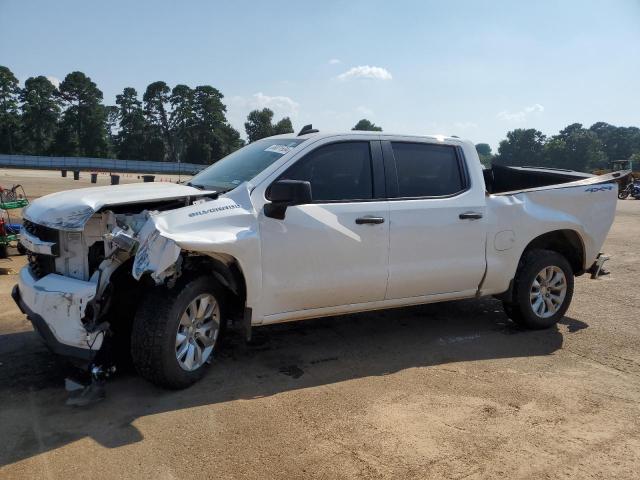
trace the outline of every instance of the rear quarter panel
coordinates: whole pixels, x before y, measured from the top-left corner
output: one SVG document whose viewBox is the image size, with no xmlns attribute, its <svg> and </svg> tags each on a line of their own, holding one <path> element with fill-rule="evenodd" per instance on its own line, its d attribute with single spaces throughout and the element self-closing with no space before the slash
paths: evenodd
<svg viewBox="0 0 640 480">
<path fill-rule="evenodd" d="M 557 230 L 574 230 L 581 239 L 584 247 L 585 255 L 583 268 L 588 268 L 598 255 L 613 222 L 616 208 L 618 187 L 610 176 L 606 175 L 562 185 L 511 193 L 487 196 L 488 225 L 486 254 L 487 260 L 487 273 L 479 291 L 481 295 L 502 293 L 508 289 L 509 283 L 514 276 L 522 254 L 531 241 L 543 234 Z"/>
</svg>

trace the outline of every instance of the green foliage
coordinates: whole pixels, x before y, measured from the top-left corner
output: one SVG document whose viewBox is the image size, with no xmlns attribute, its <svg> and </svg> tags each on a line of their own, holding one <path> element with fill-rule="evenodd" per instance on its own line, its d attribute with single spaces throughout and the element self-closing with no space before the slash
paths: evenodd
<svg viewBox="0 0 640 480">
<path fill-rule="evenodd" d="M 500 142 L 498 150 L 498 155 L 494 158 L 493 163 L 502 165 L 521 166 L 529 165 L 531 166 L 544 164 L 543 155 L 543 150 L 546 137 L 540 131 L 533 129 L 516 129 L 507 133 L 507 139 Z"/>
<path fill-rule="evenodd" d="M 492 153 L 492 150 L 489 144 L 485 143 L 480 143 L 475 145 L 476 150 L 479 156 L 481 164 L 486 167 L 490 167 L 492 161 L 494 157 Z"/>
<path fill-rule="evenodd" d="M 274 134 L 278 135 L 280 134 L 293 133 L 294 131 L 292 123 L 289 117 L 285 117 L 278 122 L 274 127 Z"/>
<path fill-rule="evenodd" d="M 635 153 L 640 151 L 640 128 L 634 127 L 618 127 L 602 122 L 597 122 L 588 129 L 596 135 L 601 143 L 603 152 L 609 160 L 626 159 Z"/>
<path fill-rule="evenodd" d="M 607 146 L 601 138 L 611 138 L 612 131 L 607 124 L 600 123 L 595 125 L 590 129 L 585 129 L 580 123 L 575 123 L 566 127 L 556 135 L 548 138 L 535 129 L 517 129 L 507 133 L 507 139 L 501 142 L 497 156 L 491 161 L 497 164 L 519 166 L 538 166 L 560 168 L 587 172 L 602 168 L 607 168 L 612 158 L 607 155 L 606 150 Z M 633 127 L 626 129 L 622 127 L 624 131 L 625 147 L 624 153 L 629 157 L 633 151 Z M 621 142 L 614 144 L 619 150 Z M 640 142 L 636 148 L 640 151 Z M 617 131 L 619 127 L 611 127 Z M 609 151 L 613 152 L 613 146 Z"/>
<path fill-rule="evenodd" d="M 361 119 L 352 129 L 352 131 L 377 131 L 381 132 L 382 128 L 378 126 L 377 126 L 368 120 L 366 119 Z"/>
<path fill-rule="evenodd" d="M 480 143 L 475 145 L 476 150 L 479 155 L 482 155 L 489 156 L 492 154 L 492 150 L 489 144 L 485 143 Z"/>
<path fill-rule="evenodd" d="M 189 125 L 188 144 L 186 160 L 190 162 L 209 164 L 227 154 L 228 150 L 224 144 L 227 124 L 225 115 L 226 109 L 222 102 L 223 95 L 216 89 L 210 86 L 199 86 L 194 89 L 191 113 L 191 120 Z"/>
<path fill-rule="evenodd" d="M 145 116 L 149 125 L 148 131 L 149 139 L 152 143 L 157 143 L 161 141 L 165 142 L 166 151 L 169 156 L 169 161 L 177 161 L 172 129 L 169 124 L 169 116 L 167 112 L 167 108 L 170 100 L 170 89 L 166 83 L 162 81 L 158 81 L 149 84 L 143 96 Z"/>
<path fill-rule="evenodd" d="M 245 125 L 245 129 L 250 143 L 251 142 L 274 135 L 288 133 L 293 133 L 293 127 L 289 117 L 285 117 L 274 125 L 272 124 L 274 112 L 267 108 L 260 110 L 254 110 L 249 113 Z"/>
<path fill-rule="evenodd" d="M 244 145 L 239 133 L 228 123 L 222 93 L 211 86 L 198 86 L 194 88 L 181 84 L 171 88 L 163 81 L 152 82 L 146 89 L 141 102 L 135 89 L 127 87 L 118 95 L 114 106 L 103 106 L 103 95 L 94 82 L 82 72 L 70 72 L 57 89 L 45 76 L 27 78 L 23 89 L 9 68 L 0 65 L 0 153 L 21 153 L 37 155 L 110 156 L 126 159 L 181 161 L 206 164 L 214 162 Z M 501 142 L 495 156 L 487 143 L 477 143 L 476 149 L 483 164 L 534 165 L 588 171 L 601 168 L 610 168 L 610 161 L 632 158 L 636 167 L 640 164 L 640 128 L 615 126 L 604 122 L 597 122 L 587 129 L 578 123 L 569 125 L 555 135 L 547 137 L 536 129 L 518 129 L 508 132 L 506 139 Z M 265 108 L 248 113 L 245 129 L 250 142 L 276 134 L 293 133 L 293 124 L 288 116 L 273 124 L 273 111 Z M 351 130 L 378 131 L 383 129 L 363 118 Z"/>
<path fill-rule="evenodd" d="M 119 125 L 119 130 L 115 139 L 115 148 L 117 157 L 121 159 L 145 159 L 148 146 L 147 131 L 147 123 L 142 108 L 142 104 L 138 98 L 137 91 L 131 87 L 125 87 L 123 93 L 116 96 L 117 114 Z M 161 154 L 164 156 L 164 149 Z"/>
<path fill-rule="evenodd" d="M 0 66 L 0 152 L 15 153 L 20 145 L 20 140 L 19 136 L 20 130 L 20 116 L 18 111 L 19 87 L 19 82 L 13 73 L 6 66 Z"/>
<path fill-rule="evenodd" d="M 245 129 L 250 143 L 251 142 L 273 135 L 273 128 L 272 121 L 274 112 L 267 108 L 260 110 L 254 110 L 249 113 L 247 117 L 247 122 L 245 122 Z"/>
<path fill-rule="evenodd" d="M 222 93 L 211 86 L 199 86 L 193 89 L 186 85 L 177 85 L 172 89 L 163 81 L 154 82 L 147 87 L 141 102 L 135 89 L 127 86 L 116 98 L 116 105 L 106 106 L 102 104 L 103 95 L 94 82 L 82 72 L 73 72 L 67 75 L 58 90 L 45 76 L 32 77 L 26 80 L 24 88 L 20 88 L 18 80 L 8 68 L 0 66 L 0 153 L 22 153 L 38 155 L 93 156 L 115 156 L 122 159 L 163 160 L 178 160 L 206 164 L 214 162 L 244 145 L 239 133 L 228 123 Z M 291 121 L 286 117 L 271 128 L 275 132 L 292 132 Z"/>
<path fill-rule="evenodd" d="M 61 112 L 60 99 L 58 95 L 58 90 L 45 76 L 29 77 L 25 82 L 25 86 L 20 93 L 20 98 L 22 109 L 22 152 L 27 154 L 38 155 L 50 153 L 58 125 L 58 120 Z"/>
<path fill-rule="evenodd" d="M 581 124 L 575 123 L 560 131 L 558 135 L 553 137 L 553 141 L 557 145 L 554 158 L 549 157 L 545 158 L 547 164 L 559 168 L 582 171 L 587 171 L 607 167 L 607 160 L 606 156 L 602 150 L 602 145 L 597 135 L 592 131 L 584 129 Z"/>
<path fill-rule="evenodd" d="M 85 73 L 75 71 L 67 75 L 60 85 L 59 94 L 63 104 L 66 108 L 62 116 L 60 128 L 61 134 L 56 136 L 53 151 L 60 155 L 99 157 L 108 155 L 109 145 L 106 122 L 107 118 L 107 111 L 102 104 L 103 94 Z"/>
</svg>

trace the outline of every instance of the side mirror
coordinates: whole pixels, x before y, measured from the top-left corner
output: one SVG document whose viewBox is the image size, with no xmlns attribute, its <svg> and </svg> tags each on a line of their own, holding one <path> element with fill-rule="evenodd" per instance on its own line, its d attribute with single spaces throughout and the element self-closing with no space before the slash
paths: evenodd
<svg viewBox="0 0 640 480">
<path fill-rule="evenodd" d="M 280 180 L 271 185 L 267 193 L 267 198 L 272 201 L 264 206 L 264 212 L 266 216 L 281 220 L 285 218 L 285 214 L 287 207 L 297 205 L 311 203 L 312 199 L 312 195 L 310 182 L 298 180 Z"/>
</svg>

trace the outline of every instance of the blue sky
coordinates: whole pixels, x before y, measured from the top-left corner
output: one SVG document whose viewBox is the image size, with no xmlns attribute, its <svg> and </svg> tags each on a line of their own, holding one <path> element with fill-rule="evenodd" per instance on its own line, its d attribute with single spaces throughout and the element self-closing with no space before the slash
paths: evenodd
<svg viewBox="0 0 640 480">
<path fill-rule="evenodd" d="M 70 71 L 82 70 L 96 82 L 110 105 L 125 86 L 134 86 L 141 96 L 147 84 L 160 79 L 170 84 L 213 85 L 224 93 L 230 122 L 243 132 L 245 115 L 253 108 L 266 106 L 275 110 L 277 118 L 290 115 L 297 130 L 307 122 L 324 131 L 346 130 L 365 116 L 389 132 L 454 134 L 496 146 L 510 128 L 534 127 L 550 135 L 570 123 L 604 121 L 619 125 L 640 125 L 640 0 L 577 1 L 333 1 L 309 2 L 272 0 L 268 2 L 232 1 L 50 1 L 0 0 L 0 64 L 8 66 L 20 80 L 41 74 L 61 79 Z"/>
</svg>

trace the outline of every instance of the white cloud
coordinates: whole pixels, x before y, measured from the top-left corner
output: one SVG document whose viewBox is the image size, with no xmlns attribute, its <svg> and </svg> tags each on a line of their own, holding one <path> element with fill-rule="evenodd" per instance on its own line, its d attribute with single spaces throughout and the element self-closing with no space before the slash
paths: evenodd
<svg viewBox="0 0 640 480">
<path fill-rule="evenodd" d="M 254 94 L 249 98 L 238 96 L 231 98 L 231 102 L 241 108 L 258 109 L 268 108 L 272 110 L 277 114 L 293 116 L 297 115 L 300 104 L 289 97 L 285 96 L 273 96 L 265 95 L 262 91 Z"/>
<path fill-rule="evenodd" d="M 340 80 L 348 80 L 354 78 L 363 78 L 381 80 L 390 80 L 393 78 L 391 74 L 387 69 L 380 67 L 366 65 L 362 66 L 356 66 L 341 74 L 336 77 Z"/>
<path fill-rule="evenodd" d="M 267 95 L 262 92 L 259 92 L 247 97 L 243 96 L 237 96 L 229 97 L 227 104 L 227 118 L 232 125 L 240 132 L 242 137 L 246 138 L 244 134 L 244 124 L 250 111 L 257 109 L 270 108 L 274 113 L 274 121 L 278 121 L 285 116 L 291 117 L 295 122 L 299 110 L 300 104 L 291 98 L 286 96 L 271 96 Z"/>
<path fill-rule="evenodd" d="M 300 104 L 287 96 L 272 96 L 264 95 L 261 91 L 253 95 L 253 100 L 256 104 L 258 108 L 269 108 L 287 112 L 288 111 L 292 115 L 296 115 Z"/>
<path fill-rule="evenodd" d="M 53 76 L 46 76 L 47 79 L 57 88 L 59 88 L 61 81 L 57 77 Z"/>
<path fill-rule="evenodd" d="M 336 58 L 333 58 L 328 61 L 328 64 L 332 65 L 336 65 L 341 63 L 341 60 Z"/>
<path fill-rule="evenodd" d="M 534 114 L 539 114 L 544 111 L 544 107 L 540 104 L 536 104 L 526 107 L 522 110 L 517 112 L 509 112 L 505 110 L 502 111 L 497 114 L 497 118 L 510 122 L 517 123 L 521 123 L 525 121 L 529 115 Z"/>
<path fill-rule="evenodd" d="M 356 111 L 360 114 L 364 115 L 365 116 L 372 116 L 374 115 L 374 111 L 371 109 L 365 106 L 361 106 L 363 105 L 356 107 Z"/>
</svg>

